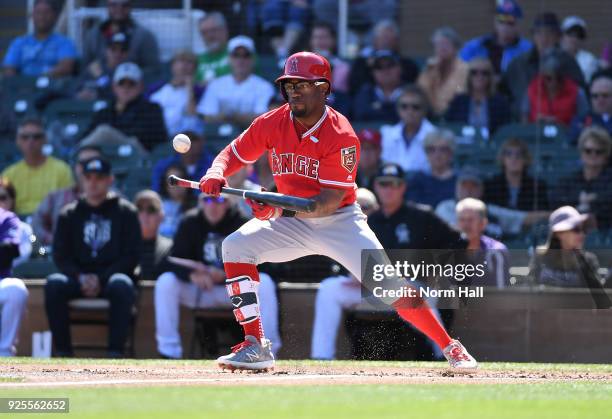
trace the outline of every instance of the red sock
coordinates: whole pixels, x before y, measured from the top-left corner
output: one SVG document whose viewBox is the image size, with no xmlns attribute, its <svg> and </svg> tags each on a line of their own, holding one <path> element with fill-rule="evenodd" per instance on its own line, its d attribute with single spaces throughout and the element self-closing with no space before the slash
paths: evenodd
<svg viewBox="0 0 612 419">
<path fill-rule="evenodd" d="M 437 344 L 440 349 L 444 349 L 450 344 L 452 340 L 425 300 L 416 301 L 414 298 L 405 297 L 396 301 L 393 305 L 400 317 L 409 322 L 416 328 Z"/>
<path fill-rule="evenodd" d="M 243 263 L 226 262 L 224 266 L 227 278 L 233 278 L 244 275 L 248 276 L 253 280 L 259 283 L 260 280 L 256 265 Z M 264 333 L 260 317 L 246 324 L 242 324 L 245 336 L 250 335 L 255 337 L 261 341 L 264 337 Z"/>
</svg>

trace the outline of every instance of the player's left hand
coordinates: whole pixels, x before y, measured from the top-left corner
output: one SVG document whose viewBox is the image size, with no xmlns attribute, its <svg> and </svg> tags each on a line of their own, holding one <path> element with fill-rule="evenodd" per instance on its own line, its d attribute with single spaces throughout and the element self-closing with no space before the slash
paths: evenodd
<svg viewBox="0 0 612 419">
<path fill-rule="evenodd" d="M 251 207 L 253 214 L 257 219 L 262 220 L 268 220 L 272 218 L 276 218 L 281 216 L 282 212 L 281 208 L 271 206 L 271 205 L 258 202 L 251 199 L 246 199 L 245 202 Z"/>
</svg>

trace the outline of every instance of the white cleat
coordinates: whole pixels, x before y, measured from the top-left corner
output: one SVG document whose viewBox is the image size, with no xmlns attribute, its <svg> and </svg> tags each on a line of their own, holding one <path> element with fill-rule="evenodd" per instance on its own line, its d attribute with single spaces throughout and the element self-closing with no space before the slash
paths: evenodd
<svg viewBox="0 0 612 419">
<path fill-rule="evenodd" d="M 457 340 L 452 340 L 450 344 L 445 348 L 443 349 L 443 353 L 449 363 L 451 372 L 472 372 L 478 369 L 478 363 L 468 352 L 462 344 Z"/>
</svg>

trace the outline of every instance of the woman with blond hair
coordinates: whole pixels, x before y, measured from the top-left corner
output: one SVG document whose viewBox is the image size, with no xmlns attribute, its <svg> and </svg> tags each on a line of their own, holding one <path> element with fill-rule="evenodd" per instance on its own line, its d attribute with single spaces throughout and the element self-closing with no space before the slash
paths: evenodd
<svg viewBox="0 0 612 419">
<path fill-rule="evenodd" d="M 510 122 L 510 105 L 504 96 L 497 93 L 494 70 L 489 58 L 475 58 L 469 62 L 469 71 L 466 82 L 467 92 L 454 97 L 444 117 L 447 122 L 459 122 L 473 126 L 478 129 L 486 128 L 491 135 L 499 126 Z"/>
</svg>

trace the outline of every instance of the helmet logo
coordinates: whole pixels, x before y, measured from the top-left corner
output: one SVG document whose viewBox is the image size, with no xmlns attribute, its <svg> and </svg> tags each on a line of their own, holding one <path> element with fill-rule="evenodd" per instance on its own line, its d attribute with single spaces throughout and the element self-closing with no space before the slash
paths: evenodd
<svg viewBox="0 0 612 419">
<path fill-rule="evenodd" d="M 289 67 L 288 72 L 291 73 L 298 73 L 298 62 L 297 58 L 292 58 L 289 63 Z"/>
</svg>

